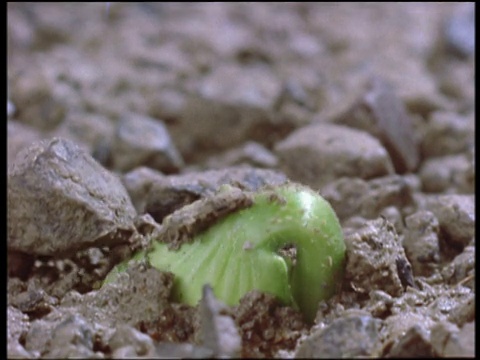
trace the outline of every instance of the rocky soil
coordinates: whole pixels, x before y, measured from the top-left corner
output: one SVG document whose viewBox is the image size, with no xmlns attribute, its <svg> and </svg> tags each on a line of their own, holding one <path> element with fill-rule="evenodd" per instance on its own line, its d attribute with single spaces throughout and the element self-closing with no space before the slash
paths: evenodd
<svg viewBox="0 0 480 360">
<path fill-rule="evenodd" d="M 250 357 L 430 357 L 475 356 L 475 178 L 474 3 L 8 3 L 8 80 L 7 127 L 8 165 L 8 214 L 7 353 L 9 358 Z M 229 307 L 217 300 L 207 285 L 197 307 L 176 303 L 169 299 L 175 275 L 155 269 L 144 263 L 133 263 L 113 281 L 102 286 L 103 279 L 115 265 L 149 242 L 150 235 L 162 230 L 162 219 L 196 201 L 207 203 L 223 183 L 250 191 L 288 181 L 300 182 L 320 192 L 333 206 L 343 227 L 347 249 L 346 272 L 341 291 L 331 299 L 320 303 L 314 325 L 305 322 L 299 312 L 282 304 L 270 295 L 256 291 L 246 294 L 237 306 Z M 205 207 L 200 206 L 189 222 L 202 230 Z"/>
</svg>

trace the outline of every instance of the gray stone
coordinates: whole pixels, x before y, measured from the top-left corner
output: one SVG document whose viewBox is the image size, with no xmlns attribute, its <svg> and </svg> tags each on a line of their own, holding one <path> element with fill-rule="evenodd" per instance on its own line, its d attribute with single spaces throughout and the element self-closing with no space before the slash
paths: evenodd
<svg viewBox="0 0 480 360">
<path fill-rule="evenodd" d="M 475 195 L 440 195 L 438 196 L 432 196 L 427 199 L 427 209 L 433 212 L 438 219 L 442 232 L 445 234 L 447 242 L 455 246 L 466 247 L 475 235 Z"/>
<path fill-rule="evenodd" d="M 220 302 L 214 297 L 212 288 L 206 284 L 203 289 L 203 294 L 199 306 L 199 316 L 200 328 L 197 336 L 200 344 L 212 350 L 214 357 L 238 357 L 241 353 L 242 340 L 236 327 L 234 320 L 227 315 L 222 314 L 227 308 L 224 304 Z"/>
<path fill-rule="evenodd" d="M 348 316 L 350 317 L 339 318 L 335 320 L 329 325 L 314 332 L 301 342 L 296 351 L 295 358 L 338 358 L 367 357 L 374 356 L 376 345 L 380 337 L 380 328 L 383 321 L 367 316 Z"/>
<path fill-rule="evenodd" d="M 183 160 L 180 154 L 175 147 L 167 129 L 161 120 L 154 119 L 136 114 L 130 114 L 124 116 L 119 120 L 112 146 L 111 152 L 112 164 L 113 168 L 119 171 L 124 172 L 139 166 L 147 166 L 154 169 L 169 173 L 178 171 L 183 165 Z"/>
<path fill-rule="evenodd" d="M 438 356 L 443 357 L 475 357 L 475 323 L 473 322 L 464 325 L 462 329 L 460 329 L 455 325 L 446 321 L 439 323 L 431 329 L 431 342 Z"/>
<path fill-rule="evenodd" d="M 223 154 L 209 158 L 207 165 L 209 169 L 219 169 L 221 168 L 239 165 L 248 165 L 261 168 L 272 168 L 278 166 L 278 160 L 276 156 L 261 144 L 253 141 L 250 141 L 237 148 L 230 150 Z"/>
<path fill-rule="evenodd" d="M 413 205 L 414 201 L 413 195 L 417 188 L 417 179 L 413 176 L 407 176 L 393 175 L 367 181 L 357 178 L 341 178 L 329 184 L 321 189 L 321 194 L 332 206 L 341 220 L 344 220 L 352 216 L 360 216 L 368 219 L 372 219 L 381 215 L 383 209 L 393 206 L 403 213 L 404 209 Z"/>
<path fill-rule="evenodd" d="M 316 123 L 296 130 L 285 139 L 276 145 L 275 150 L 280 160 L 280 168 L 293 180 L 308 185 L 316 190 L 341 177 L 355 177 L 366 179 L 384 176 L 394 172 L 393 166 L 387 152 L 377 139 L 365 132 L 339 125 Z"/>
<path fill-rule="evenodd" d="M 434 157 L 457 154 L 467 151 L 474 144 L 475 126 L 475 121 L 473 116 L 463 116 L 457 113 L 442 111 L 437 111 L 430 115 L 426 129 L 421 142 L 421 150 L 424 157 Z"/>
<path fill-rule="evenodd" d="M 151 337 L 142 333 L 131 326 L 125 325 L 120 325 L 109 340 L 108 344 L 112 352 L 118 354 L 122 348 L 122 353 L 126 351 L 125 347 L 130 347 L 129 352 L 131 351 L 134 353 L 129 353 L 129 357 L 147 356 L 152 357 L 155 351 L 154 343 Z"/>
<path fill-rule="evenodd" d="M 30 254 L 59 256 L 73 253 L 79 249 L 95 246 L 118 244 L 127 241 L 135 232 L 133 223 L 136 213 L 123 186 L 118 178 L 106 170 L 85 152 L 68 140 L 56 138 L 36 143 L 20 152 L 8 172 L 8 250 L 19 251 Z"/>
<path fill-rule="evenodd" d="M 373 290 L 382 290 L 392 296 L 399 296 L 403 294 L 407 285 L 413 286 L 413 278 L 410 265 L 392 224 L 383 219 L 367 221 L 361 229 L 350 235 L 345 237 L 345 241 L 347 252 L 347 258 L 345 280 L 355 291 L 362 293 L 368 293 Z"/>
<path fill-rule="evenodd" d="M 475 50 L 475 7 L 474 3 L 464 3 L 458 5 L 444 26 L 444 30 L 445 40 L 450 49 L 457 54 L 463 57 L 472 56 Z"/>
<path fill-rule="evenodd" d="M 395 358 L 430 358 L 434 356 L 434 351 L 431 344 L 428 331 L 421 326 L 415 325 L 410 328 L 392 347 L 388 354 L 388 357 Z"/>
<path fill-rule="evenodd" d="M 422 164 L 419 173 L 422 183 L 422 188 L 424 192 L 433 193 L 474 193 L 475 184 L 472 175 L 473 168 L 471 162 L 466 154 L 460 154 L 428 159 Z"/>
<path fill-rule="evenodd" d="M 419 155 L 418 146 L 415 136 L 412 120 L 400 98 L 396 94 L 392 86 L 380 77 L 374 77 L 369 79 L 361 95 L 341 113 L 334 117 L 333 121 L 337 123 L 349 126 L 366 131 L 379 139 L 388 151 L 397 172 L 402 173 L 415 170 L 419 162 Z"/>
<path fill-rule="evenodd" d="M 24 148 L 29 146 L 33 143 L 43 138 L 42 134 L 36 129 L 30 126 L 17 121 L 11 120 L 9 119 L 7 122 L 7 164 L 9 165 L 13 163 L 18 152 Z"/>
<path fill-rule="evenodd" d="M 241 67 L 237 65 L 223 65 L 215 68 L 212 72 L 199 81 L 189 93 L 182 117 L 172 130 L 172 134 L 179 148 L 183 153 L 188 154 L 193 159 L 198 159 L 201 152 L 209 154 L 228 148 L 239 145 L 248 139 L 260 142 L 265 145 L 270 146 L 298 126 L 297 121 L 291 118 L 282 118 L 278 119 L 275 115 L 275 104 L 281 93 L 282 86 L 281 82 L 275 74 L 267 68 L 251 67 Z M 183 136 L 188 131 L 189 137 Z"/>
<path fill-rule="evenodd" d="M 25 334 L 28 330 L 30 325 L 28 321 L 29 320 L 28 316 L 15 307 L 9 305 L 7 308 L 7 338 L 9 342 L 18 342 L 21 336 Z"/>
<path fill-rule="evenodd" d="M 433 274 L 434 270 L 438 268 L 438 264 L 440 261 L 440 248 L 438 235 L 439 233 L 439 224 L 437 219 L 434 214 L 428 211 L 419 211 L 405 218 L 406 228 L 404 235 L 403 245 L 407 256 L 412 266 L 413 271 L 416 276 L 428 276 Z"/>
<path fill-rule="evenodd" d="M 141 212 L 148 212 L 157 222 L 161 223 L 164 217 L 176 210 L 205 196 L 213 194 L 224 184 L 232 184 L 251 191 L 255 191 L 266 185 L 279 185 L 284 183 L 288 180 L 282 173 L 273 170 L 244 167 L 230 167 L 219 170 L 200 171 L 170 176 L 162 176 L 158 174 L 146 173 L 146 171 L 138 172 L 136 176 L 134 172 L 124 176 L 124 182 L 129 192 L 137 196 L 132 195 L 136 203 L 145 204 Z M 142 175 L 140 180 L 134 179 Z"/>
</svg>

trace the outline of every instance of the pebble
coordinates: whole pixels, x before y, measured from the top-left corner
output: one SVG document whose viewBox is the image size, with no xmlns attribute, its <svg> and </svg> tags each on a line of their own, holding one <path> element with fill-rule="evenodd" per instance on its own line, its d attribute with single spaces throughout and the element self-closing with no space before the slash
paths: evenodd
<svg viewBox="0 0 480 360">
<path fill-rule="evenodd" d="M 475 234 L 475 195 L 439 195 L 427 198 L 427 209 L 434 213 L 439 222 L 441 231 L 445 234 L 447 242 L 452 245 L 463 248 L 469 244 Z"/>
<path fill-rule="evenodd" d="M 471 176 L 473 168 L 471 162 L 466 154 L 458 154 L 427 159 L 422 165 L 418 172 L 421 179 L 423 191 L 429 193 L 450 193 L 469 194 L 474 193 L 475 186 L 473 177 Z"/>
<path fill-rule="evenodd" d="M 380 77 L 372 77 L 368 81 L 360 96 L 341 113 L 333 117 L 334 122 L 366 131 L 379 139 L 388 151 L 397 172 L 400 173 L 410 172 L 416 169 L 419 162 L 419 153 L 412 120 L 400 98 L 397 95 L 391 85 Z"/>
<path fill-rule="evenodd" d="M 274 154 L 260 143 L 252 141 L 248 141 L 243 145 L 228 151 L 220 155 L 210 157 L 206 164 L 208 169 L 219 169 L 232 166 L 243 165 L 261 168 L 275 168 L 278 164 L 278 159 Z"/>
<path fill-rule="evenodd" d="M 456 113 L 442 111 L 438 111 L 431 114 L 428 121 L 428 125 L 421 141 L 421 151 L 423 156 L 427 158 L 451 155 L 461 153 L 469 150 L 474 143 L 475 127 L 474 116 L 463 116 Z"/>
<path fill-rule="evenodd" d="M 462 329 L 460 329 L 455 325 L 449 322 L 445 321 L 439 323 L 431 329 L 431 339 L 432 345 L 439 357 L 475 357 L 475 323 L 473 322 L 464 325 Z"/>
<path fill-rule="evenodd" d="M 428 211 L 419 211 L 405 218 L 406 228 L 402 244 L 405 249 L 406 254 L 411 263 L 414 275 L 417 276 L 427 276 L 432 275 L 435 270 L 438 266 L 440 259 L 439 228 L 439 223 L 434 214 Z"/>
<path fill-rule="evenodd" d="M 214 357 L 238 357 L 241 352 L 242 340 L 237 329 L 234 321 L 230 316 L 221 314 L 228 308 L 214 297 L 212 288 L 208 285 L 204 285 L 202 298 L 199 304 L 199 318 L 200 326 L 197 339 L 201 345 L 212 350 Z"/>
<path fill-rule="evenodd" d="M 449 18 L 444 27 L 444 35 L 447 44 L 453 52 L 463 57 L 467 57 L 473 55 L 475 48 L 475 4 L 466 2 L 458 5 Z"/>
<path fill-rule="evenodd" d="M 300 343 L 295 352 L 295 358 L 333 358 L 356 357 L 370 357 L 375 356 L 376 343 L 379 341 L 382 321 L 369 316 L 349 316 L 336 319 L 330 324 L 324 328 L 319 329 L 311 334 Z"/>
<path fill-rule="evenodd" d="M 9 119 L 7 122 L 7 164 L 9 165 L 13 163 L 15 159 L 16 154 L 21 150 L 26 147 L 30 146 L 34 142 L 40 140 L 43 138 L 42 134 L 35 128 L 23 123 Z"/>
<path fill-rule="evenodd" d="M 112 168 L 120 172 L 125 172 L 139 166 L 146 166 L 167 173 L 178 172 L 183 166 L 183 160 L 180 154 L 177 150 L 166 127 L 162 121 L 137 114 L 130 114 L 122 117 L 119 122 L 115 134 L 111 150 Z"/>
<path fill-rule="evenodd" d="M 237 167 L 229 167 L 219 170 L 197 171 L 177 175 L 165 176 L 161 177 L 156 174 L 145 175 L 143 180 L 135 181 L 135 175 L 132 173 L 124 177 L 130 192 L 138 195 L 133 197 L 135 202 L 141 203 L 145 204 L 143 211 L 147 212 L 160 224 L 164 217 L 185 205 L 189 204 L 198 199 L 204 196 L 214 194 L 224 184 L 231 184 L 242 187 L 247 190 L 254 191 L 266 185 L 277 185 L 285 183 L 287 180 L 286 176 L 278 171 L 272 170 L 235 166 Z M 149 190 L 142 191 L 141 188 Z"/>
<path fill-rule="evenodd" d="M 362 293 L 368 293 L 373 290 L 382 290 L 392 296 L 399 296 L 404 293 L 407 284 L 413 287 L 412 278 L 411 267 L 392 224 L 383 219 L 378 219 L 365 222 L 363 227 L 356 232 L 344 238 L 347 250 L 347 258 L 345 280 L 356 291 Z"/>
<path fill-rule="evenodd" d="M 397 208 L 401 213 L 405 212 L 407 208 L 414 204 L 414 199 L 413 195 L 416 191 L 417 183 L 416 177 L 412 175 L 407 176 L 391 175 L 367 181 L 357 178 L 348 178 L 344 177 L 334 181 L 321 189 L 321 194 L 332 206 L 340 219 L 343 220 L 353 216 L 360 216 L 369 219 L 377 218 L 385 208 L 393 206 Z"/>
<path fill-rule="evenodd" d="M 136 213 L 125 189 L 118 178 L 106 170 L 91 157 L 72 142 L 61 138 L 55 138 L 35 143 L 18 154 L 14 163 L 8 169 L 8 249 L 37 255 L 53 255 L 72 254 L 79 249 L 95 246 L 110 245 L 126 242 L 135 231 L 133 223 Z"/>
<path fill-rule="evenodd" d="M 129 357 L 148 356 L 152 356 L 155 351 L 154 343 L 151 337 L 137 330 L 131 326 L 125 325 L 119 325 L 116 330 L 108 342 L 111 350 L 114 354 L 125 353 L 128 346 Z"/>
<path fill-rule="evenodd" d="M 378 140 L 366 132 L 339 125 L 321 123 L 317 123 L 300 128 L 293 132 L 284 140 L 275 145 L 275 151 L 279 158 L 281 168 L 290 179 L 308 185 L 314 189 L 318 189 L 327 184 L 342 177 L 357 177 L 363 179 L 368 179 L 393 174 L 394 170 L 388 153 Z"/>
</svg>

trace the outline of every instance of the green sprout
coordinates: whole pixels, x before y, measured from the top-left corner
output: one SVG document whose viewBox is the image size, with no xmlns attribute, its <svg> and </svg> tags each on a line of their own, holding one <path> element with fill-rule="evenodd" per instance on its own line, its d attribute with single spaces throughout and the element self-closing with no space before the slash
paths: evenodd
<svg viewBox="0 0 480 360">
<path fill-rule="evenodd" d="M 319 301 L 332 297 L 343 277 L 345 254 L 345 247 L 342 230 L 335 214 L 328 202 L 311 189 L 298 184 L 290 183 L 278 187 L 263 189 L 253 194 L 251 205 L 224 216 L 175 250 L 167 242 L 154 241 L 151 249 L 146 252 L 146 256 L 151 265 L 160 270 L 169 271 L 175 274 L 175 278 L 172 296 L 173 300 L 195 306 L 201 298 L 203 285 L 208 283 L 213 287 L 215 296 L 230 305 L 235 305 L 248 292 L 255 289 L 274 295 L 285 304 L 299 309 L 308 321 L 313 321 L 316 315 Z M 136 254 L 137 259 L 143 256 Z"/>
</svg>

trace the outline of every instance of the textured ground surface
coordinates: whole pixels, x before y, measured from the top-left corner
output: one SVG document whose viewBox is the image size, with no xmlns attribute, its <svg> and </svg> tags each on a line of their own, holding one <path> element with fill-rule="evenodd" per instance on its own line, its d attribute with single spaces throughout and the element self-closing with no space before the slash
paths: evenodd
<svg viewBox="0 0 480 360">
<path fill-rule="evenodd" d="M 350 357 L 473 356 L 475 328 L 475 176 L 474 3 L 316 3 L 165 4 L 91 3 L 8 3 L 8 25 L 8 293 L 7 314 L 8 357 L 40 358 L 47 357 L 117 358 L 138 356 L 153 357 Z M 343 227 L 347 249 L 346 272 L 342 290 L 334 298 L 320 303 L 314 325 L 305 323 L 299 313 L 266 294 L 251 291 L 234 308 L 221 304 L 207 287 L 197 308 L 175 303 L 169 299 L 174 278 L 145 264 L 133 264 L 118 278 L 99 289 L 99 285 L 113 266 L 149 241 L 147 235 L 158 230 L 166 216 L 197 200 L 208 202 L 221 185 L 229 183 L 248 191 L 284 183 L 287 179 L 308 185 L 322 194 L 334 207 Z M 203 229 L 206 208 L 195 205 L 186 225 Z"/>
</svg>

